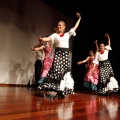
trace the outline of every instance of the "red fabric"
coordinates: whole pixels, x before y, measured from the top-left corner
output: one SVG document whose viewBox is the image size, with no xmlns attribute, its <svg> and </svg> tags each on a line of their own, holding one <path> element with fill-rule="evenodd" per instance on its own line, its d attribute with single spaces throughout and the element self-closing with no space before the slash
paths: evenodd
<svg viewBox="0 0 120 120">
<path fill-rule="evenodd" d="M 91 82 L 95 85 L 99 84 L 98 83 L 98 79 L 99 71 L 98 66 L 97 64 L 92 72 L 91 70 L 91 68 L 92 70 L 94 65 L 92 61 L 95 59 L 91 58 L 90 58 L 88 62 L 88 69 L 87 69 L 85 77 L 84 76 L 84 81 L 87 82 Z"/>
<path fill-rule="evenodd" d="M 53 52 L 51 47 L 47 47 L 49 48 L 44 48 L 45 55 L 44 62 L 43 64 L 41 77 L 46 77 L 49 71 L 52 66 L 54 56 L 53 58 Z"/>
<path fill-rule="evenodd" d="M 103 54 L 104 52 L 105 51 L 101 51 L 100 54 Z"/>
<path fill-rule="evenodd" d="M 60 37 L 63 37 L 64 35 L 65 34 L 61 34 Z"/>
</svg>

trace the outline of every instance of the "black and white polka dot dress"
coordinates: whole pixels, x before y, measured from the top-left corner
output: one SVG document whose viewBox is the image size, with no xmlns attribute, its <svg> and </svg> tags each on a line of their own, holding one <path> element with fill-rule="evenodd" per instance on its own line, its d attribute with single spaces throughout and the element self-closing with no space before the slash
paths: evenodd
<svg viewBox="0 0 120 120">
<path fill-rule="evenodd" d="M 108 46 L 106 46 L 106 49 L 103 54 L 97 53 L 97 54 L 96 56 L 99 61 L 99 76 L 98 87 L 97 85 L 98 89 L 97 93 L 100 94 L 105 94 L 113 92 L 117 92 L 119 89 L 118 83 L 114 76 L 114 74 L 112 66 L 109 60 L 108 59 L 108 53 L 111 48 Z"/>
<path fill-rule="evenodd" d="M 74 92 L 74 82 L 71 75 L 71 60 L 68 45 L 69 47 L 68 42 L 70 41 L 68 41 L 70 36 L 73 35 L 74 31 L 72 30 L 71 29 L 68 33 L 64 33 L 66 34 L 62 37 L 60 37 L 56 34 L 53 34 L 51 38 L 53 39 L 55 44 L 58 44 L 55 46 L 61 46 L 55 48 L 54 59 L 52 67 L 49 72 L 46 78 L 45 78 L 43 83 L 41 84 L 40 84 L 39 88 L 43 90 L 44 91 L 62 91 L 64 95 L 71 94 L 75 93 Z M 67 46 L 64 46 L 65 45 Z"/>
</svg>

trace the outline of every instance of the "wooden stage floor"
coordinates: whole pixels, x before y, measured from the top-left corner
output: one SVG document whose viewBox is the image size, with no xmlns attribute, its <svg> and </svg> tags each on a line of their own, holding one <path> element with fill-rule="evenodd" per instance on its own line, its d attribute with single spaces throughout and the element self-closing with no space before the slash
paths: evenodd
<svg viewBox="0 0 120 120">
<path fill-rule="evenodd" d="M 36 96 L 34 95 L 35 89 L 33 88 L 27 89 L 29 88 L 23 87 L 0 87 L 0 120 L 120 120 L 120 93 L 116 93 L 112 94 L 109 96 L 100 96 L 96 95 L 86 92 L 79 92 L 72 95 L 66 96 L 66 98 L 64 99 L 54 99 L 50 96 L 49 95 L 45 96 Z"/>
</svg>

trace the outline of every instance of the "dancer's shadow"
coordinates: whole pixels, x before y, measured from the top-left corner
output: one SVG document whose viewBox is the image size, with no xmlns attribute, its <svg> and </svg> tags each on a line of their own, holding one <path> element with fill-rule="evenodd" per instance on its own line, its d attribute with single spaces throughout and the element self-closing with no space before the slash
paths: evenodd
<svg viewBox="0 0 120 120">
<path fill-rule="evenodd" d="M 26 58 L 23 58 L 21 62 L 18 63 L 12 60 L 10 62 L 10 66 L 12 66 L 12 68 L 9 72 L 9 81 L 8 79 L 10 85 L 11 84 L 16 84 L 27 85 L 29 80 L 29 78 L 30 80 L 32 75 L 33 77 L 32 73 L 32 69 L 31 71 L 32 67 L 32 62 Z"/>
<path fill-rule="evenodd" d="M 10 65 L 13 65 L 12 69 L 9 71 L 9 78 L 8 82 L 9 80 L 8 84 L 17 84 L 17 80 L 19 76 L 19 74 L 21 70 L 21 64 L 19 63 L 14 62 L 16 61 L 11 60 L 10 63 Z"/>
<path fill-rule="evenodd" d="M 32 63 L 29 59 L 25 58 L 23 58 L 21 62 L 21 67 L 22 65 L 20 72 L 20 78 L 18 83 L 27 85 L 29 81 L 30 77 L 32 73 L 31 74 L 32 70 L 31 71 L 32 67 Z"/>
</svg>

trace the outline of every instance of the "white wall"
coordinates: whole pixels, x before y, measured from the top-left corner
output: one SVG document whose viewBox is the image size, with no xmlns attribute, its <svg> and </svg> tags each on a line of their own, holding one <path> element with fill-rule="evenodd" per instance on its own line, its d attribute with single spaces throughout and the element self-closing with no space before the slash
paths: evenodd
<svg viewBox="0 0 120 120">
<path fill-rule="evenodd" d="M 28 84 L 28 81 L 33 78 L 35 57 L 31 51 L 30 48 L 36 44 L 38 43 L 38 36 L 44 36 L 52 34 L 54 32 L 54 28 L 59 20 L 63 20 L 66 22 L 68 30 L 72 27 L 73 27 L 73 20 L 61 13 L 44 3 L 39 0 L 1 0 L 0 5 L 0 57 L 0 84 L 21 84 L 25 85 Z"/>
</svg>

